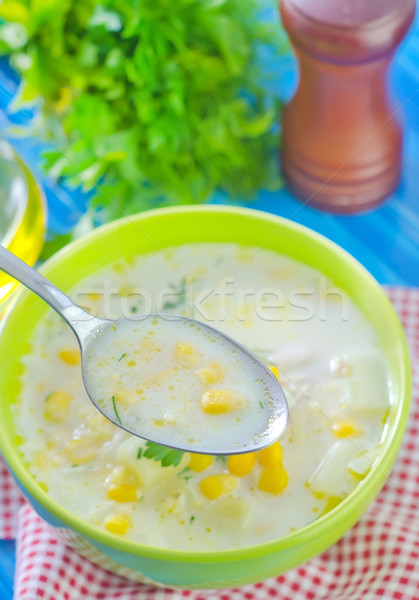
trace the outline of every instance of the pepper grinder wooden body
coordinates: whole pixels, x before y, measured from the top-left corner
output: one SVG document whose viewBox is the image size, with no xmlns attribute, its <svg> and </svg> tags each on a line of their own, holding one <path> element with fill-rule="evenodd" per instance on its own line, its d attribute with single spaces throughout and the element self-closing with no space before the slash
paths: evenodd
<svg viewBox="0 0 419 600">
<path fill-rule="evenodd" d="M 388 69 L 395 50 L 407 32 L 415 14 L 415 0 L 282 0 L 280 7 L 282 22 L 291 39 L 299 62 L 300 74 L 298 89 L 283 113 L 283 134 L 282 165 L 285 178 L 291 190 L 304 202 L 334 213 L 351 213 L 366 210 L 378 205 L 396 188 L 400 178 L 402 139 L 399 109 L 392 104 L 388 88 Z"/>
</svg>

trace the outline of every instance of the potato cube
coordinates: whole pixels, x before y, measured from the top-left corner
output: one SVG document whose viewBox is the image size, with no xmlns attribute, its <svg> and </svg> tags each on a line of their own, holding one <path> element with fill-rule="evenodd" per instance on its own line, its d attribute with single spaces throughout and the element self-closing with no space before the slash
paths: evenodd
<svg viewBox="0 0 419 600">
<path fill-rule="evenodd" d="M 349 396 L 351 399 L 351 411 L 370 412 L 385 411 L 388 407 L 388 386 L 386 366 L 383 360 L 374 356 L 363 356 L 350 360 L 353 367 L 353 374 L 347 377 L 350 392 Z"/>
<path fill-rule="evenodd" d="M 246 500 L 236 497 L 222 497 L 217 500 L 217 502 L 207 503 L 202 509 L 205 515 L 206 521 L 210 520 L 214 520 L 216 524 L 221 524 L 221 526 L 227 530 L 233 530 L 237 531 L 242 530 L 246 527 L 250 514 L 250 503 Z"/>
<path fill-rule="evenodd" d="M 355 479 L 350 473 L 348 469 L 349 462 L 360 452 L 350 439 L 343 439 L 338 441 L 331 447 L 314 472 L 309 480 L 309 484 L 314 492 L 321 492 L 328 496 L 343 496 L 350 492 L 356 483 Z"/>
</svg>

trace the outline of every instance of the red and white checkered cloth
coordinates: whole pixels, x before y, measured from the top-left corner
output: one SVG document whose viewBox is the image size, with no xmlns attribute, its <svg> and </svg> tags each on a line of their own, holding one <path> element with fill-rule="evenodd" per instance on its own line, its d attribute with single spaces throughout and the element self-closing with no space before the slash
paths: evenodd
<svg viewBox="0 0 419 600">
<path fill-rule="evenodd" d="M 217 591 L 184 591 L 156 588 L 128 580 L 98 567 L 66 546 L 23 500 L 5 467 L 0 463 L 0 538 L 17 537 L 17 566 L 15 578 L 15 600 L 78 600 L 85 597 L 91 600 L 179 600 L 186 598 L 193 600 L 266 600 L 270 598 L 281 600 L 364 600 L 378 599 L 419 600 L 419 290 L 390 286 L 387 291 L 404 325 L 410 346 L 414 371 L 414 394 L 409 426 L 397 463 L 386 486 L 358 524 L 327 552 L 282 576 L 258 584 Z"/>
</svg>

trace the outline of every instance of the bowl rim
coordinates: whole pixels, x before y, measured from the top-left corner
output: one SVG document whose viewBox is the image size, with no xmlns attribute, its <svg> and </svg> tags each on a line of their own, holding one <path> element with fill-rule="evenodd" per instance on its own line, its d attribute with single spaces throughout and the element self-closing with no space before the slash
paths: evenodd
<svg viewBox="0 0 419 600">
<path fill-rule="evenodd" d="M 70 528 L 94 542 L 128 554 L 180 563 L 217 562 L 231 562 L 258 557 L 306 543 L 331 531 L 351 516 L 357 507 L 369 501 L 368 494 L 384 475 L 386 479 L 397 454 L 407 422 L 410 402 L 411 381 L 410 360 L 404 331 L 391 303 L 376 280 L 356 259 L 335 243 L 307 227 L 271 213 L 249 208 L 219 205 L 188 205 L 175 207 L 153 209 L 122 218 L 93 230 L 67 245 L 45 262 L 38 271 L 46 275 L 86 247 L 103 237 L 111 235 L 113 231 L 133 224 L 140 228 L 142 221 L 176 213 L 184 214 L 214 212 L 222 215 L 232 213 L 275 223 L 281 229 L 285 227 L 304 235 L 333 253 L 342 261 L 350 265 L 377 300 L 388 324 L 392 326 L 397 336 L 401 351 L 398 362 L 400 374 L 399 388 L 400 392 L 395 414 L 382 446 L 382 451 L 370 471 L 349 495 L 334 509 L 300 529 L 279 538 L 258 544 L 231 549 L 208 551 L 175 550 L 142 544 L 136 541 L 122 538 L 88 523 L 63 507 L 43 490 L 25 465 L 16 445 L 9 436 L 4 420 L 0 418 L 0 447 L 7 462 L 18 481 L 20 489 L 25 489 L 32 498 L 57 519 Z M 30 297 L 33 293 L 23 288 L 8 308 L 0 326 L 0 346 L 5 325 L 13 315 L 14 309 Z"/>
</svg>

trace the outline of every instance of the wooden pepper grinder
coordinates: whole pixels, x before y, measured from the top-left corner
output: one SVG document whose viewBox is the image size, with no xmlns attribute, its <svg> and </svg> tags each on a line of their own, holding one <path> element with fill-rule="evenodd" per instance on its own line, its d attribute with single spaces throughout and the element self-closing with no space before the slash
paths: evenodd
<svg viewBox="0 0 419 600">
<path fill-rule="evenodd" d="M 415 14 L 415 0 L 282 0 L 279 5 L 283 24 L 290 37 L 299 61 L 300 79 L 297 91 L 283 113 L 283 139 L 282 162 L 284 175 L 291 190 L 303 201 L 327 211 L 338 213 L 353 213 L 374 207 L 383 201 L 397 186 L 400 174 L 402 137 L 397 111 L 390 101 L 388 91 L 388 69 L 395 50 L 407 32 Z"/>
</svg>

